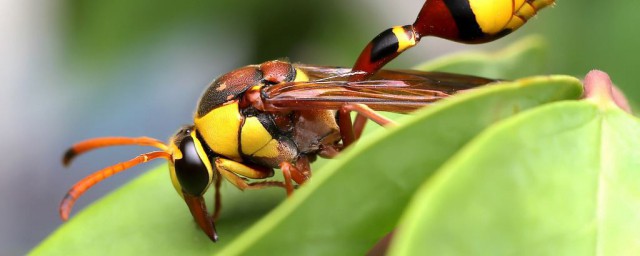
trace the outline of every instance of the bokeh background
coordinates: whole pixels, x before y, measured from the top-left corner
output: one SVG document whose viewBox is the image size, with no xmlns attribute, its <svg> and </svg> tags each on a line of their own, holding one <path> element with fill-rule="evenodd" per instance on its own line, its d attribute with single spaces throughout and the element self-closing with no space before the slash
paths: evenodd
<svg viewBox="0 0 640 256">
<path fill-rule="evenodd" d="M 208 83 L 219 75 L 241 66 L 279 58 L 287 58 L 291 61 L 316 64 L 350 66 L 366 43 L 379 32 L 393 25 L 411 24 L 422 4 L 423 0 L 389 1 L 378 0 L 246 1 L 218 0 L 214 1 L 122 0 L 102 1 L 80 0 L 0 0 L 0 141 L 3 149 L 0 158 L 0 255 L 17 255 L 26 253 L 60 225 L 57 210 L 59 201 L 70 186 L 86 175 L 105 166 L 127 159 L 145 151 L 139 147 L 107 149 L 80 157 L 68 170 L 61 166 L 60 159 L 65 149 L 74 142 L 91 137 L 116 135 L 167 138 L 182 124 L 190 123 L 197 99 Z M 640 39 L 639 0 L 600 1 L 592 0 L 573 1 L 559 0 L 557 6 L 547 9 L 522 29 L 502 40 L 490 44 L 470 46 L 429 38 L 389 66 L 406 68 L 450 52 L 469 50 L 496 50 L 520 37 L 532 34 L 542 34 L 548 42 L 546 73 L 562 73 L 581 77 L 594 67 L 608 72 L 635 106 L 640 98 L 640 84 L 637 80 Z M 76 211 L 148 168 L 143 166 L 116 176 L 91 190 L 77 204 Z"/>
</svg>

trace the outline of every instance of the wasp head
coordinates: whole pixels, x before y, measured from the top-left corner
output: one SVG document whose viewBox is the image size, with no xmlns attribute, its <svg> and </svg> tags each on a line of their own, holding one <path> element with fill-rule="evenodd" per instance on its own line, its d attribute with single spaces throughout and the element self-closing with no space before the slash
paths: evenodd
<svg viewBox="0 0 640 256">
<path fill-rule="evenodd" d="M 171 139 L 169 145 L 155 139 L 146 137 L 131 138 L 127 137 L 107 137 L 90 139 L 73 145 L 65 154 L 63 158 L 63 163 L 66 167 L 78 155 L 98 148 L 128 145 L 151 146 L 160 150 L 142 154 L 130 160 L 100 170 L 86 177 L 78 182 L 67 192 L 60 205 L 60 215 L 63 220 L 67 220 L 75 202 L 82 194 L 101 181 L 113 175 L 136 165 L 158 158 L 163 158 L 168 160 L 173 185 L 185 201 L 194 219 L 211 240 L 216 241 L 217 236 L 213 222 L 213 218 L 209 216 L 203 199 L 203 195 L 218 173 L 213 170 L 210 160 L 197 135 L 193 126 L 184 126 Z"/>
</svg>

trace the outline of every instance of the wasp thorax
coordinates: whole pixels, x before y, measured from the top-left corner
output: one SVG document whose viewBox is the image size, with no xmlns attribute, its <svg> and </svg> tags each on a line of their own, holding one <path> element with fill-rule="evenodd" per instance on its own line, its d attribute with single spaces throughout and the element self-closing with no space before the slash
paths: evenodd
<svg viewBox="0 0 640 256">
<path fill-rule="evenodd" d="M 225 103 L 236 99 L 244 92 L 254 85 L 263 80 L 262 72 L 257 67 L 252 65 L 237 69 L 221 76 L 211 83 L 202 96 L 199 103 L 198 102 L 197 116 L 203 116 L 213 109 Z"/>
</svg>

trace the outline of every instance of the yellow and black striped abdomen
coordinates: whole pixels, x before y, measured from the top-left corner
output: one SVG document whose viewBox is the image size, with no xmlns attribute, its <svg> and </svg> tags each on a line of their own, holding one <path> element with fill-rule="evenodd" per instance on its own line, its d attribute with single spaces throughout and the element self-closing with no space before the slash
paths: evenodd
<svg viewBox="0 0 640 256">
<path fill-rule="evenodd" d="M 553 3 L 553 0 L 492 0 L 493 4 L 486 4 L 487 0 L 469 0 L 469 5 L 475 17 L 476 22 L 481 30 L 483 34 L 492 35 L 498 35 L 516 30 L 537 13 L 537 10 Z"/>
<path fill-rule="evenodd" d="M 554 3 L 554 0 L 427 0 L 423 6 L 415 22 L 411 25 L 393 27 L 382 32 L 369 43 L 361 53 L 353 67 L 353 71 L 361 72 L 350 77 L 349 81 L 360 81 L 366 79 L 379 70 L 388 62 L 407 49 L 417 44 L 423 36 L 433 36 L 464 43 L 482 43 L 495 40 L 516 30 L 537 13 L 538 10 Z"/>
<path fill-rule="evenodd" d="M 457 0 L 442 0 L 449 11 L 458 31 L 459 41 L 472 42 L 484 42 L 494 40 L 512 32 L 524 25 L 531 17 L 535 16 L 538 10 L 546 6 L 553 4 L 555 0 L 467 0 L 463 1 Z"/>
<path fill-rule="evenodd" d="M 516 30 L 537 13 L 538 10 L 554 3 L 554 0 L 434 0 L 430 0 L 421 11 L 421 14 L 416 22 L 418 32 L 423 35 L 433 35 L 456 41 L 471 43 L 480 43 L 494 40 Z M 441 29 L 438 31 L 437 26 L 432 25 L 439 16 Z M 442 13 L 443 11 L 448 12 L 448 15 Z M 428 9 L 427 5 L 432 5 Z"/>
</svg>

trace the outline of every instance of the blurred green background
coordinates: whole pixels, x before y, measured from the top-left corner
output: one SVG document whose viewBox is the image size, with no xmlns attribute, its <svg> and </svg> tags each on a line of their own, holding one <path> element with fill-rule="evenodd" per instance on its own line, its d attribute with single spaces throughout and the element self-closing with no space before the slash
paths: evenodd
<svg viewBox="0 0 640 256">
<path fill-rule="evenodd" d="M 191 122 L 191 115 L 200 94 L 207 84 L 217 76 L 244 65 L 280 58 L 311 64 L 350 66 L 366 43 L 379 32 L 393 25 L 411 24 L 422 4 L 423 0 L 389 1 L 376 0 L 272 1 L 184 1 L 178 4 L 168 0 L 104 1 L 75 0 L 39 1 L 9 1 L 0 2 L 0 89 L 1 132 L 4 149 L 0 163 L 0 255 L 24 254 L 61 224 L 57 214 L 59 200 L 74 182 L 100 168 L 137 155 L 146 150 L 137 148 L 107 149 L 81 157 L 67 170 L 60 165 L 60 158 L 66 147 L 79 140 L 100 136 L 148 136 L 163 139 L 169 137 L 180 125 Z M 540 33 L 548 41 L 547 68 L 543 73 L 561 73 L 581 77 L 595 67 L 608 72 L 634 105 L 638 103 L 640 88 L 634 78 L 640 40 L 636 27 L 640 20 L 635 12 L 640 9 L 638 0 L 599 1 L 593 0 L 571 1 L 559 0 L 556 6 L 545 10 L 522 29 L 497 42 L 470 46 L 429 38 L 388 66 L 406 68 L 447 53 L 466 50 L 497 50 L 520 37 Z M 149 167 L 138 167 L 97 186 L 84 196 L 76 206 L 76 211 Z"/>
</svg>

